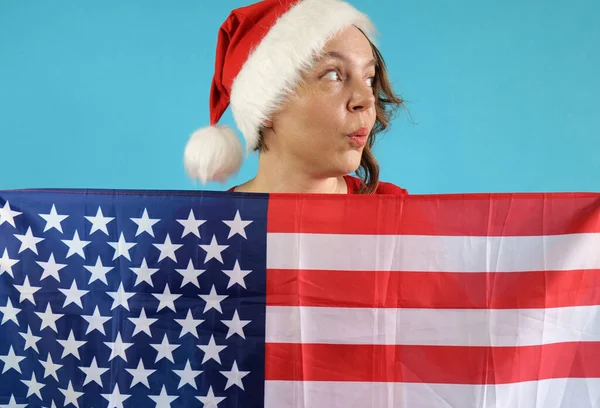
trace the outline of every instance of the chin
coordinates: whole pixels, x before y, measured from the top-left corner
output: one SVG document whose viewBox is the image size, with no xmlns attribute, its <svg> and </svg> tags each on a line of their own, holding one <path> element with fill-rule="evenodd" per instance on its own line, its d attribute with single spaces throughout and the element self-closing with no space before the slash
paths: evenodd
<svg viewBox="0 0 600 408">
<path fill-rule="evenodd" d="M 340 162 L 340 171 L 344 174 L 349 174 L 355 172 L 359 168 L 362 156 L 362 151 L 358 152 L 359 151 L 355 151 L 347 154 L 343 161 Z"/>
<path fill-rule="evenodd" d="M 314 162 L 314 169 L 321 169 L 315 174 L 319 174 L 322 177 L 337 177 L 350 174 L 354 172 L 359 168 L 362 155 L 362 151 L 346 151 L 346 152 L 335 154 L 331 154 L 327 156 L 322 156 L 318 162 Z M 328 156 L 330 160 L 326 160 Z"/>
</svg>

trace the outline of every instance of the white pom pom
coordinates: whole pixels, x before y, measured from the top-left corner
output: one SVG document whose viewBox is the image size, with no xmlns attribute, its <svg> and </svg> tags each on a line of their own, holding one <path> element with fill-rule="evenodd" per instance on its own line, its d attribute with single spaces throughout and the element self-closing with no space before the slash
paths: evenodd
<svg viewBox="0 0 600 408">
<path fill-rule="evenodd" d="M 184 152 L 184 166 L 188 175 L 193 178 L 198 179 L 204 184 L 208 181 L 215 181 L 224 182 L 232 175 L 238 172 L 243 160 L 243 150 L 241 142 L 237 135 L 229 126 L 217 125 L 196 130 L 190 137 Z"/>
</svg>

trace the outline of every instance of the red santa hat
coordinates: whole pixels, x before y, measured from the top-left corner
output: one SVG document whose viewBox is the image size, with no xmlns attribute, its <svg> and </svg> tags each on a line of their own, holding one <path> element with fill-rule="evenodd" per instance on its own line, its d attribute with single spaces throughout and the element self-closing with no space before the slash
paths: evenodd
<svg viewBox="0 0 600 408">
<path fill-rule="evenodd" d="M 230 127 L 217 124 L 230 104 L 235 122 L 245 139 L 247 151 L 254 150 L 259 140 L 259 132 L 264 123 L 278 107 L 285 97 L 297 84 L 302 70 L 308 68 L 329 39 L 342 30 L 353 25 L 359 28 L 370 38 L 374 35 L 373 25 L 367 16 L 342 0 L 266 0 L 234 10 L 220 28 L 217 44 L 215 70 L 210 93 L 210 126 L 197 130 L 191 136 L 184 151 L 184 166 L 189 176 L 198 179 L 203 183 L 210 181 L 224 181 L 239 170 L 244 154 L 241 141 Z"/>
</svg>

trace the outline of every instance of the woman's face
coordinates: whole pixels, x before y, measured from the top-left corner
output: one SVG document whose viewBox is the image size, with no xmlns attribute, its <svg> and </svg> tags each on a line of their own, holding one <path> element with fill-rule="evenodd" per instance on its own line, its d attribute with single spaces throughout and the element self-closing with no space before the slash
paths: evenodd
<svg viewBox="0 0 600 408">
<path fill-rule="evenodd" d="M 374 125 L 376 117 L 374 95 L 372 85 L 375 74 L 375 62 L 372 49 L 365 35 L 354 26 L 340 33 L 327 43 L 322 56 L 302 77 L 302 81 L 280 110 L 272 118 L 272 125 L 264 135 L 267 149 L 307 173 L 315 177 L 333 177 L 351 173 L 359 167 L 362 152 L 367 141 L 367 137 Z M 351 135 L 356 132 L 360 133 L 356 136 Z"/>
</svg>

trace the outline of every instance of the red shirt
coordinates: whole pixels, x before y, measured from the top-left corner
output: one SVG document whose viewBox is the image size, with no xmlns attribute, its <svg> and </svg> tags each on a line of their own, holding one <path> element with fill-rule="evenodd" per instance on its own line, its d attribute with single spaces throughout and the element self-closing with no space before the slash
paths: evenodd
<svg viewBox="0 0 600 408">
<path fill-rule="evenodd" d="M 374 193 L 375 194 L 382 194 L 403 195 L 407 195 L 408 191 L 407 190 L 388 182 L 381 182 L 380 180 L 378 187 Z M 344 178 L 346 182 L 348 189 L 348 194 L 356 194 L 362 182 L 359 178 L 347 175 Z M 235 187 L 228 190 L 230 193 L 234 191 Z"/>
<path fill-rule="evenodd" d="M 404 195 L 408 194 L 407 190 L 395 185 L 391 183 L 385 182 L 380 181 L 377 188 L 373 194 L 383 194 Z M 362 182 L 360 179 L 352 176 L 344 176 L 348 187 L 348 194 L 356 194 Z"/>
</svg>

